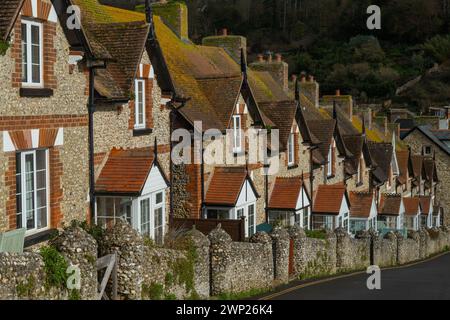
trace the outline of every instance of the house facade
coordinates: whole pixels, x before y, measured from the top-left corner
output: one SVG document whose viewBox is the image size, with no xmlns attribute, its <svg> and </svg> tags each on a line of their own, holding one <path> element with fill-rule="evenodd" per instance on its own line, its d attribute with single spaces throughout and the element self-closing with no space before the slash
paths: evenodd
<svg viewBox="0 0 450 320">
<path fill-rule="evenodd" d="M 56 10 L 51 1 L 42 0 L 32 1 L 6 0 L 1 3 L 2 24 L 0 30 L 1 40 L 7 44 L 7 49 L 0 56 L 0 71 L 4 78 L 0 85 L 1 98 L 0 115 L 0 164 L 0 232 L 18 228 L 26 228 L 27 239 L 32 242 L 39 238 L 48 236 L 51 229 L 59 228 L 74 219 L 87 220 L 89 204 L 88 196 L 89 190 L 88 110 L 86 105 L 88 97 L 88 79 L 85 65 L 78 61 L 79 53 L 64 27 L 59 20 Z"/>
</svg>

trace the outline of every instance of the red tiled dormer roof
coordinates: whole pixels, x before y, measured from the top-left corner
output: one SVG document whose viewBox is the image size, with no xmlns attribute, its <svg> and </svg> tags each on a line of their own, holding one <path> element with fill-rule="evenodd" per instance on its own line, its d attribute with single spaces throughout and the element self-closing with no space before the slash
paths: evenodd
<svg viewBox="0 0 450 320">
<path fill-rule="evenodd" d="M 349 198 L 351 206 L 351 216 L 358 218 L 369 218 L 371 212 L 372 206 L 374 199 L 374 194 L 367 192 L 349 192 Z"/>
<path fill-rule="evenodd" d="M 302 188 L 302 180 L 299 178 L 285 178 L 277 177 L 272 191 L 269 203 L 269 208 L 272 209 L 294 210 L 299 209 L 297 206 L 298 199 Z"/>
<path fill-rule="evenodd" d="M 407 197 L 403 199 L 405 208 L 405 214 L 408 215 L 417 215 L 419 211 L 421 201 L 420 201 L 419 197 Z"/>
<path fill-rule="evenodd" d="M 422 214 L 427 215 L 431 214 L 430 213 L 431 197 L 427 196 L 428 197 L 420 197 L 420 202 L 422 210 Z"/>
<path fill-rule="evenodd" d="M 205 201 L 206 205 L 234 207 L 237 202 L 244 183 L 248 180 L 253 189 L 254 193 L 258 196 L 256 189 L 248 175 L 247 170 L 243 167 L 216 167 L 206 192 Z"/>
<path fill-rule="evenodd" d="M 378 212 L 381 215 L 399 215 L 402 201 L 402 196 L 399 194 L 382 194 L 379 205 Z"/>
<path fill-rule="evenodd" d="M 96 193 L 109 194 L 132 194 L 139 195 L 143 188 L 149 173 L 154 163 L 154 151 L 150 148 L 142 148 L 140 149 L 133 149 L 127 150 L 117 149 L 113 149 L 95 184 Z"/>
<path fill-rule="evenodd" d="M 343 201 L 344 197 L 347 197 L 346 188 L 344 185 L 320 185 L 316 193 L 314 201 L 313 212 L 316 214 L 325 214 L 338 215 Z"/>
</svg>

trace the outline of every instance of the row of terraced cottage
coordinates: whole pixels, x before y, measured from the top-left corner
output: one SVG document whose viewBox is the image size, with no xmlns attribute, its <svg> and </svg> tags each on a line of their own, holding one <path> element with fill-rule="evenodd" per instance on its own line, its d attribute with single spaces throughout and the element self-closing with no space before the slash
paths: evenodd
<svg viewBox="0 0 450 320">
<path fill-rule="evenodd" d="M 30 246 L 47 240 L 53 229 L 61 228 L 72 220 L 86 220 L 108 227 L 120 219 L 128 222 L 143 235 L 161 243 L 173 220 L 239 220 L 245 222 L 245 238 L 275 225 L 296 226 L 311 230 L 344 228 L 351 234 L 372 228 L 384 233 L 391 230 L 417 230 L 422 227 L 437 227 L 450 222 L 440 201 L 449 188 L 441 183 L 432 152 L 413 153 L 394 135 L 380 134 L 362 114 L 353 114 L 353 102 L 350 96 L 340 95 L 319 97 L 319 86 L 312 76 L 288 79 L 288 66 L 279 55 L 260 56 L 257 61 L 247 64 L 246 38 L 223 33 L 203 39 L 202 46 L 189 41 L 186 8 L 181 2 L 147 5 L 146 14 L 105 6 L 94 0 L 3 0 L 0 4 L 0 33 L 2 49 L 0 57 L 0 111 L 0 232 L 26 227 L 26 245 Z M 212 137 L 231 129 L 231 149 L 235 164 L 177 163 L 172 157 L 180 137 L 170 138 L 177 129 L 184 129 L 193 145 L 204 136 L 207 142 L 200 146 L 200 154 L 208 152 Z M 267 163 L 249 161 L 251 144 L 246 133 L 252 129 L 279 130 L 279 155 L 269 142 L 268 155 L 279 158 L 279 170 L 267 176 Z M 72 28 L 66 22 L 70 17 L 70 4 L 81 7 L 81 28 Z M 183 157 L 196 155 L 187 149 Z"/>
</svg>

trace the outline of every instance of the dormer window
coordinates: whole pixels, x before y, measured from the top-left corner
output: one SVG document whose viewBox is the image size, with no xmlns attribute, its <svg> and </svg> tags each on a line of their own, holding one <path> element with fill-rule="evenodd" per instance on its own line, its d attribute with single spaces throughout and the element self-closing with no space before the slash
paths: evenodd
<svg viewBox="0 0 450 320">
<path fill-rule="evenodd" d="M 358 165 L 357 176 L 357 183 L 358 185 L 362 185 L 363 183 L 363 174 L 364 176 L 363 167 L 363 157 L 361 157 Z"/>
<path fill-rule="evenodd" d="M 41 23 L 33 21 L 22 20 L 21 28 L 22 46 L 22 85 L 30 87 L 40 87 L 43 85 L 42 66 L 43 47 L 42 43 L 43 33 L 43 28 Z"/>
<path fill-rule="evenodd" d="M 242 145 L 241 126 L 242 126 L 241 121 L 241 116 L 239 115 L 234 115 L 233 118 L 233 151 L 234 153 L 238 153 L 242 151 Z"/>
<path fill-rule="evenodd" d="M 145 101 L 145 80 L 141 80 L 139 79 L 135 81 L 135 129 L 145 129 L 146 125 L 145 126 L 146 121 L 145 116 L 145 110 L 146 106 Z"/>
<path fill-rule="evenodd" d="M 288 162 L 288 166 L 294 166 L 295 162 L 295 139 L 294 134 L 292 131 L 289 136 L 288 143 Z"/>
<path fill-rule="evenodd" d="M 327 169 L 327 175 L 328 177 L 332 177 L 333 175 L 333 143 L 331 143 L 330 146 L 328 154 L 328 157 L 327 162 L 328 160 Z"/>
</svg>

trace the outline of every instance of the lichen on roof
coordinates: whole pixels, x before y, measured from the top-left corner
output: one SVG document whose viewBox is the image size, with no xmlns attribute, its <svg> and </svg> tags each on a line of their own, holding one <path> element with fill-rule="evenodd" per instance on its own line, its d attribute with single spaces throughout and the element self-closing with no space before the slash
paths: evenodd
<svg viewBox="0 0 450 320">
<path fill-rule="evenodd" d="M 369 141 L 376 142 L 384 142 L 385 140 L 384 136 L 382 133 L 375 129 L 370 130 L 366 127 L 366 132 L 367 138 Z M 353 116 L 352 121 L 354 127 L 361 133 L 362 133 L 362 123 L 361 119 L 357 116 Z"/>
</svg>

